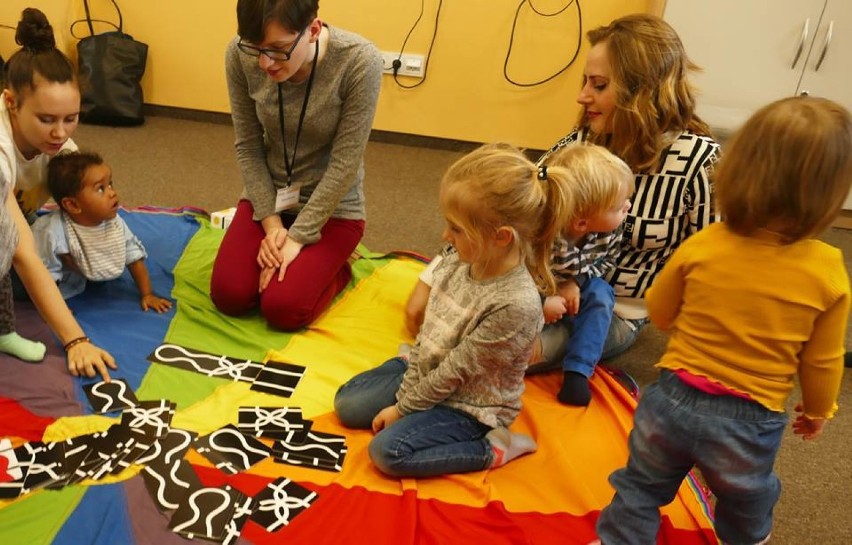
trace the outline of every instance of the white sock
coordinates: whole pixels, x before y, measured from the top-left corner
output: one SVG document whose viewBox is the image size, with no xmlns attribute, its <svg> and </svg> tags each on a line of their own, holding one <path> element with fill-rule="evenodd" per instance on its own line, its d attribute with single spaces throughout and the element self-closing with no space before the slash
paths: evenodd
<svg viewBox="0 0 852 545">
<path fill-rule="evenodd" d="M 491 443 L 494 454 L 494 459 L 491 467 L 499 467 L 524 454 L 537 451 L 537 445 L 533 438 L 524 434 L 510 432 L 507 428 L 499 427 L 492 430 L 486 434 L 486 438 Z"/>
</svg>

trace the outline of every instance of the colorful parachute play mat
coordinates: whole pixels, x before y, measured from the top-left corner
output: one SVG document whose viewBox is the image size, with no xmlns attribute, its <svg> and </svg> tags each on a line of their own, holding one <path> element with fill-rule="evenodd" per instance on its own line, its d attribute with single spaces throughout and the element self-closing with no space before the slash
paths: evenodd
<svg viewBox="0 0 852 545">
<path fill-rule="evenodd" d="M 372 433 L 343 429 L 332 412 L 333 393 L 344 380 L 395 355 L 401 342 L 413 342 L 403 327 L 403 305 L 424 263 L 403 255 L 373 256 L 362 248 L 351 285 L 311 327 L 293 334 L 271 330 L 257 314 L 237 319 L 218 314 L 208 296 L 211 267 L 224 231 L 211 227 L 206 215 L 198 210 L 139 209 L 120 213 L 148 250 L 148 266 L 156 293 L 170 296 L 177 304 L 163 315 L 139 310 L 137 289 L 127 273 L 119 280 L 90 286 L 68 303 L 91 339 L 114 354 L 120 368 L 111 375 L 125 382 L 125 397 L 135 398 L 140 406 L 157 406 L 168 427 L 135 443 L 138 452 L 122 467 L 116 460 L 132 452 L 133 442 L 116 435 L 125 427 L 150 425 L 153 420 L 129 409 L 97 415 L 87 392 L 99 380 L 74 378 L 67 372 L 61 347 L 29 303 L 16 303 L 19 332 L 48 344 L 48 358 L 38 366 L 0 355 L 0 455 L 0 523 L 0 544 L 126 545 L 189 543 L 190 536 L 228 543 L 349 544 L 584 544 L 594 538 L 594 522 L 613 494 L 606 477 L 625 462 L 635 399 L 614 375 L 599 369 L 592 380 L 593 398 L 588 409 L 568 408 L 555 401 L 560 373 L 528 377 L 523 410 L 512 429 L 533 435 L 539 450 L 496 470 L 430 479 L 397 479 L 385 477 L 370 464 L 366 449 Z M 233 430 L 244 423 L 241 408 L 280 432 L 286 426 L 271 413 L 284 406 L 296 421 L 309 422 L 314 443 L 330 440 L 319 457 L 289 447 L 289 464 L 276 436 L 245 439 L 213 456 L 200 440 L 223 428 Z M 707 503 L 691 478 L 664 512 L 659 544 L 716 544 Z M 234 367 L 247 360 L 284 362 L 303 373 L 290 397 L 258 390 L 250 379 L 235 380 Z M 148 360 L 163 343 L 228 358 L 230 370 L 217 375 Z M 82 467 L 89 462 L 106 470 L 63 480 L 61 468 Z M 165 437 L 183 441 L 183 449 L 167 450 Z M 268 452 L 251 458 L 248 440 Z"/>
</svg>

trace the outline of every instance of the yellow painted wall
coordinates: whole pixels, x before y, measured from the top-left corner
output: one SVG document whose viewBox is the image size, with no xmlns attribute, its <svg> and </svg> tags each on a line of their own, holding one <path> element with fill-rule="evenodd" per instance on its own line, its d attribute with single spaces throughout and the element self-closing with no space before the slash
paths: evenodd
<svg viewBox="0 0 852 545">
<path fill-rule="evenodd" d="M 479 142 L 502 140 L 533 148 L 545 148 L 572 127 L 578 111 L 575 99 L 580 83 L 587 46 L 584 38 L 575 65 L 552 81 L 533 88 L 516 87 L 504 80 L 503 69 L 513 17 L 520 0 L 444 0 L 438 33 L 428 68 L 428 80 L 415 90 L 398 88 L 389 75 L 384 78 L 374 129 Z M 149 58 L 143 85 L 146 103 L 219 112 L 229 111 L 223 66 L 223 49 L 236 30 L 235 0 L 119 0 L 124 12 L 125 31 L 149 45 Z M 544 18 L 534 14 L 526 4 L 521 12 L 509 67 L 510 76 L 519 81 L 535 81 L 554 73 L 570 59 L 578 39 L 577 11 L 574 4 L 557 17 Z M 359 32 L 385 51 L 398 51 L 421 6 L 419 0 L 320 0 L 320 17 L 330 24 Z M 73 58 L 75 41 L 67 30 L 70 22 L 82 15 L 82 0 L 3 0 L 0 6 L 0 23 L 15 26 L 22 8 L 35 4 L 51 18 L 60 46 Z M 623 14 L 658 9 L 659 0 L 581 0 L 583 33 Z M 409 41 L 405 52 L 426 54 L 439 0 L 426 0 L 426 13 Z M 113 18 L 114 11 L 109 0 L 90 0 L 94 18 Z M 12 31 L 0 29 L 0 53 L 7 57 L 15 50 Z M 542 12 L 555 12 L 569 0 L 534 0 L 535 7 Z M 78 34 L 86 32 L 86 24 L 76 26 Z M 420 80 L 401 78 L 409 84 Z"/>
</svg>

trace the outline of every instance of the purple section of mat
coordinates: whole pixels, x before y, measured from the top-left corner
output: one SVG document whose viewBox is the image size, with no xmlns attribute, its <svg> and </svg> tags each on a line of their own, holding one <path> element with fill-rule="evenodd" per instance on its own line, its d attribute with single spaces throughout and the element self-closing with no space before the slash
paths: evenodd
<svg viewBox="0 0 852 545">
<path fill-rule="evenodd" d="M 182 545 L 195 542 L 185 539 L 168 528 L 172 512 L 162 513 L 156 505 L 145 486 L 141 475 L 137 475 L 124 483 L 126 497 L 129 510 L 132 514 L 131 521 L 136 545 Z M 200 541 L 197 543 L 212 543 L 205 541 Z"/>
<path fill-rule="evenodd" d="M 47 347 L 47 354 L 44 361 L 36 364 L 23 362 L 6 354 L 0 354 L 0 396 L 14 399 L 25 408 L 38 416 L 57 418 L 65 416 L 76 416 L 82 414 L 82 407 L 75 394 L 74 379 L 68 371 L 64 352 L 49 328 L 39 315 L 32 303 L 15 301 L 15 309 L 17 321 L 16 327 L 19 334 L 26 338 L 43 342 Z"/>
</svg>

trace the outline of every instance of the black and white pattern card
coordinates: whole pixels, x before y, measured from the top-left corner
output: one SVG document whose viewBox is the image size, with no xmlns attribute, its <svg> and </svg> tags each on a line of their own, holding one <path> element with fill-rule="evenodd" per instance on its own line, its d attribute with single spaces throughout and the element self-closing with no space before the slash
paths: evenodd
<svg viewBox="0 0 852 545">
<path fill-rule="evenodd" d="M 307 432 L 311 429 L 313 421 L 303 419 L 301 407 L 272 407 L 244 406 L 239 408 L 238 422 L 237 427 L 244 434 L 270 438 L 295 443 L 303 442 L 307 436 Z"/>
<path fill-rule="evenodd" d="M 24 451 L 27 464 L 22 464 L 18 457 L 16 450 L 8 438 L 4 438 L 0 440 L 0 499 L 10 499 L 18 497 L 21 494 L 31 458 L 28 452 Z"/>
<path fill-rule="evenodd" d="M 39 447 L 32 451 L 32 457 L 21 493 L 26 494 L 43 487 L 59 482 L 64 482 L 67 476 L 67 472 L 63 467 L 63 462 L 65 458 L 65 451 L 63 442 L 52 442 L 50 443 L 41 443 Z"/>
<path fill-rule="evenodd" d="M 175 413 L 176 405 L 168 400 L 157 400 L 155 401 L 144 401 L 140 402 L 135 406 L 127 409 L 123 412 L 120 425 L 142 431 L 144 434 L 159 437 L 167 433 L 170 427 L 171 421 Z"/>
<path fill-rule="evenodd" d="M 245 495 L 227 485 L 220 488 L 203 488 L 190 492 L 180 504 L 170 520 L 169 527 L 175 532 L 193 538 L 197 537 L 212 540 L 221 541 L 225 538 L 227 525 L 233 520 L 237 505 L 244 505 Z"/>
<path fill-rule="evenodd" d="M 190 492 L 201 489 L 202 485 L 190 463 L 183 459 L 178 459 L 170 464 L 152 464 L 143 468 L 142 475 L 149 493 L 162 512 L 176 510 Z"/>
<path fill-rule="evenodd" d="M 306 368 L 303 366 L 282 362 L 268 361 L 257 376 L 254 381 L 250 389 L 284 397 L 290 397 L 304 374 Z"/>
<path fill-rule="evenodd" d="M 196 432 L 175 428 L 171 428 L 167 434 L 157 439 L 146 452 L 135 461 L 137 464 L 148 464 L 158 466 L 166 465 L 170 466 L 178 460 L 182 459 L 187 451 L 191 446 L 197 436 Z"/>
<path fill-rule="evenodd" d="M 303 444 L 293 444 L 276 440 L 271 449 L 276 462 L 285 463 L 293 465 L 308 466 L 331 471 L 341 471 L 347 450 L 344 436 L 314 431 L 307 433 L 307 438 Z"/>
<path fill-rule="evenodd" d="M 243 500 L 237 503 L 232 517 L 225 527 L 225 533 L 222 545 L 235 545 L 240 536 L 243 527 L 250 517 L 253 512 L 255 503 L 252 497 L 245 496 Z"/>
<path fill-rule="evenodd" d="M 271 483 L 255 496 L 254 511 L 250 518 L 254 522 L 264 527 L 268 533 L 274 532 L 284 527 L 298 515 L 310 506 L 318 497 L 316 493 L 285 478 L 279 478 Z"/>
<path fill-rule="evenodd" d="M 252 437 L 242 434 L 234 425 L 228 425 L 196 440 L 194 446 L 197 452 L 205 457 L 221 470 L 231 475 L 247 469 L 270 455 L 269 447 Z"/>
<path fill-rule="evenodd" d="M 107 413 L 126 409 L 135 406 L 138 402 L 133 391 L 125 380 L 121 379 L 113 379 L 109 382 L 99 382 L 82 387 L 93 408 L 96 413 Z"/>
<path fill-rule="evenodd" d="M 233 358 L 225 355 L 218 355 L 173 344 L 162 344 L 147 357 L 149 361 L 172 366 L 196 372 L 211 377 L 223 378 L 235 381 L 252 382 L 263 366 L 261 363 L 246 359 Z"/>
</svg>

